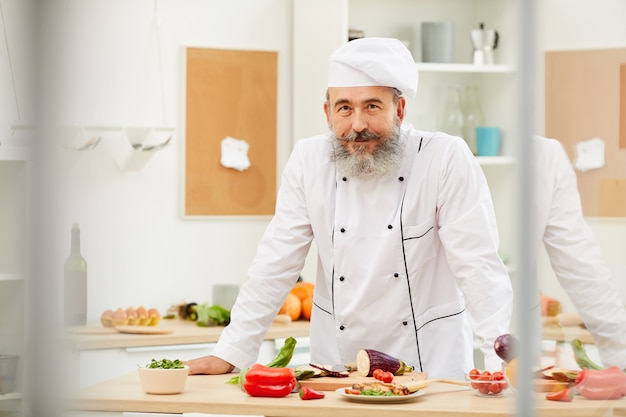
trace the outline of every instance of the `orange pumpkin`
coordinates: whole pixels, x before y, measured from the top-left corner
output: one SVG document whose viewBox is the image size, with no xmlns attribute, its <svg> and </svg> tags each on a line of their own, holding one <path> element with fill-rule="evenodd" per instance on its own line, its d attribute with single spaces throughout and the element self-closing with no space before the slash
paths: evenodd
<svg viewBox="0 0 626 417">
<path fill-rule="evenodd" d="M 294 294 L 302 301 L 307 298 L 313 296 L 314 284 L 310 282 L 298 281 L 294 286 L 290 292 Z"/>
<path fill-rule="evenodd" d="M 291 317 L 292 321 L 298 320 L 300 317 L 302 309 L 302 302 L 298 296 L 290 292 L 287 296 L 278 314 L 285 314 Z"/>
<path fill-rule="evenodd" d="M 306 320 L 310 320 L 313 304 L 313 297 L 308 297 L 301 301 L 302 306 L 301 317 Z"/>
</svg>

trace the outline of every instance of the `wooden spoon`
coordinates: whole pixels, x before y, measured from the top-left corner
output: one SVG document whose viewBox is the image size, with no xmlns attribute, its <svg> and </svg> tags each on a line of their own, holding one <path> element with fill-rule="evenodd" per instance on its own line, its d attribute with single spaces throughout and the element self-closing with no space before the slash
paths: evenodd
<svg viewBox="0 0 626 417">
<path fill-rule="evenodd" d="M 411 381 L 401 384 L 408 388 L 411 393 L 424 389 L 434 382 L 444 383 L 464 386 L 468 386 L 470 384 L 466 381 L 447 379 L 427 379 L 423 380 L 419 380 Z"/>
</svg>

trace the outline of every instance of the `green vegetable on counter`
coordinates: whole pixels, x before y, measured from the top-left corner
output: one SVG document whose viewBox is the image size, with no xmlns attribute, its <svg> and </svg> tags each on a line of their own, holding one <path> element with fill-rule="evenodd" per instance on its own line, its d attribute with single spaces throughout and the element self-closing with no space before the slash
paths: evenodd
<svg viewBox="0 0 626 417">
<path fill-rule="evenodd" d="M 584 370 L 587 369 L 600 370 L 604 369 L 604 368 L 596 364 L 589 358 L 585 349 L 582 342 L 578 339 L 573 339 L 570 343 L 577 363 L 580 368 Z"/>
<path fill-rule="evenodd" d="M 283 367 L 287 367 L 293 356 L 295 348 L 297 342 L 295 338 L 289 336 L 285 341 L 279 352 L 274 359 L 273 359 L 265 366 L 276 368 Z M 241 369 L 239 375 L 235 376 L 225 382 L 228 384 L 239 384 L 243 390 L 243 385 L 242 385 L 245 380 L 245 374 L 249 368 L 244 368 L 246 369 Z M 299 375 L 296 375 L 297 380 Z M 302 376 L 302 373 L 299 374 Z"/>
<path fill-rule="evenodd" d="M 146 368 L 155 369 L 179 369 L 184 367 L 183 363 L 179 359 L 173 360 L 163 359 L 159 361 L 152 359 L 150 363 L 146 365 Z"/>
<path fill-rule="evenodd" d="M 194 305 L 193 308 L 197 315 L 196 321 L 198 326 L 207 327 L 213 322 L 219 325 L 226 325 L 230 323 L 230 312 L 224 308 L 218 305 L 209 306 L 208 303 Z"/>
</svg>

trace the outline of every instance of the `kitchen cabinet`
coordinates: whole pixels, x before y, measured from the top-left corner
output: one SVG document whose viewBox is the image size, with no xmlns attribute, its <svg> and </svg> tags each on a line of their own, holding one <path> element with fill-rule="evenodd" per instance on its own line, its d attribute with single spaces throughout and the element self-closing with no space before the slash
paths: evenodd
<svg viewBox="0 0 626 417">
<path fill-rule="evenodd" d="M 23 378 L 25 343 L 25 324 L 24 317 L 26 289 L 25 262 L 27 227 L 27 206 L 28 150 L 23 147 L 3 146 L 0 150 L 0 217 L 0 285 L 0 355 L 20 355 L 15 380 L 15 391 L 0 395 L 0 415 L 21 416 Z"/>
<path fill-rule="evenodd" d="M 71 329 L 63 338 L 65 368 L 74 372 L 66 378 L 70 388 L 88 386 L 129 372 L 148 363 L 153 359 L 175 359 L 186 360 L 210 354 L 220 336 L 223 326 L 201 327 L 194 322 L 181 320 L 162 320 L 158 327 L 172 330 L 171 333 L 150 335 L 117 333 L 113 328 L 103 328 L 99 322 L 90 322 L 84 327 Z M 266 363 L 273 359 L 283 345 L 286 337 L 294 337 L 298 341 L 294 360 L 300 360 L 304 364 L 308 363 L 308 347 L 309 321 L 299 320 L 291 323 L 272 325 L 266 334 L 257 361 L 261 363 Z"/>
</svg>

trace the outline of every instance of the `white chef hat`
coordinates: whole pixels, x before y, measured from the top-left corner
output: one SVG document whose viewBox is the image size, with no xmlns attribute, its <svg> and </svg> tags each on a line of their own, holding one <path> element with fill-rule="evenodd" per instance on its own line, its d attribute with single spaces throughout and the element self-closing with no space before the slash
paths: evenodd
<svg viewBox="0 0 626 417">
<path fill-rule="evenodd" d="M 406 96 L 415 97 L 418 83 L 418 74 L 415 62 L 410 52 L 402 42 L 393 38 L 384 38 L 366 37 L 350 41 L 339 48 L 331 55 L 329 64 L 328 87 L 384 86 L 397 88 Z"/>
</svg>

